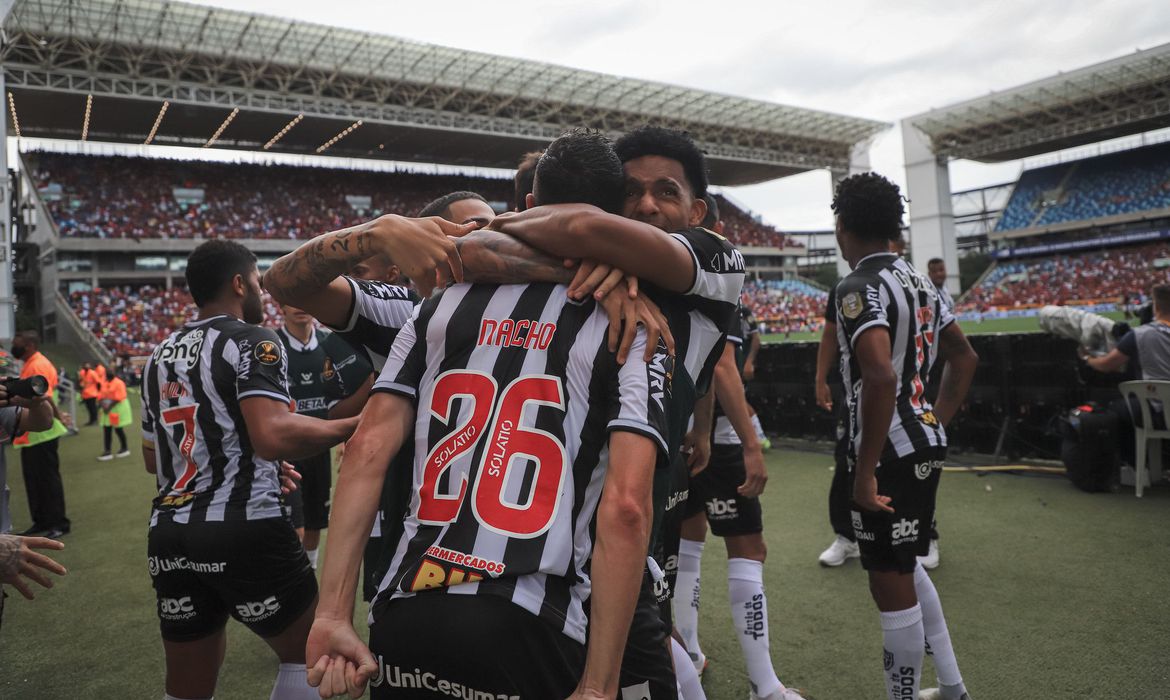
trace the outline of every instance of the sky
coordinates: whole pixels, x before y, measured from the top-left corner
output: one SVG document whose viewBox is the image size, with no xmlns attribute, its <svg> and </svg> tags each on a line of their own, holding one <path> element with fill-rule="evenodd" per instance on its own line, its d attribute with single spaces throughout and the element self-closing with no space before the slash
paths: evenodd
<svg viewBox="0 0 1170 700">
<path fill-rule="evenodd" d="M 833 0 L 829 2 L 648 0 L 546 0 L 538 2 L 447 0 L 440 2 L 336 0 L 213 0 L 204 4 L 392 35 L 437 44 L 524 58 L 889 122 L 1170 41 L 1170 12 L 1157 0 Z M 783 230 L 827 229 L 832 226 L 830 177 L 826 171 L 815 171 L 759 185 L 727 189 L 726 193 Z M 950 166 L 953 191 L 1015 181 L 1022 166 L 1019 162 L 995 165 L 958 161 Z M 905 184 L 900 132 L 895 127 L 876 138 L 870 152 L 872 168 Z"/>
</svg>

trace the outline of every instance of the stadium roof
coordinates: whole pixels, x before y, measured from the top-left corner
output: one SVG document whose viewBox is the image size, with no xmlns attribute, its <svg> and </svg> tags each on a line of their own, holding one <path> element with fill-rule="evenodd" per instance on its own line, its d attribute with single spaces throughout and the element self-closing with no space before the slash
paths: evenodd
<svg viewBox="0 0 1170 700">
<path fill-rule="evenodd" d="M 523 152 L 543 146 L 567 127 L 590 126 L 616 135 L 648 121 L 688 130 L 709 153 L 714 184 L 733 185 L 758 182 L 813 169 L 848 169 L 850 148 L 890 126 L 886 123 L 518 59 L 431 45 L 378 34 L 183 3 L 146 0 L 19 0 L 3 26 L 8 39 L 0 53 L 11 100 L 8 112 L 10 134 L 15 113 L 21 135 L 136 143 L 186 145 L 274 151 L 511 168 Z"/>
<path fill-rule="evenodd" d="M 939 156 L 991 162 L 1017 159 L 1170 126 L 1170 43 L 968 101 L 912 117 L 908 121 L 931 138 L 934 150 Z"/>
</svg>

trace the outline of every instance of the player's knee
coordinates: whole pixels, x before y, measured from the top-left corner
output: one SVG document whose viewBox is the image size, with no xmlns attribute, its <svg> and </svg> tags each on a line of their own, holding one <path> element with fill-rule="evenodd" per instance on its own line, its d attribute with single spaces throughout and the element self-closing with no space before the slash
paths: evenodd
<svg viewBox="0 0 1170 700">
<path fill-rule="evenodd" d="M 762 563 L 766 561 L 767 551 L 767 545 L 761 533 L 753 533 L 725 538 L 729 557 L 754 560 Z"/>
</svg>

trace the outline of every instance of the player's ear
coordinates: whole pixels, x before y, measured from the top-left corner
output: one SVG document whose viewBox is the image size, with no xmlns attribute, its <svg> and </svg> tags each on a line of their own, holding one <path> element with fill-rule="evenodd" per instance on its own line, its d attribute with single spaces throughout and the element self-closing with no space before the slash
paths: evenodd
<svg viewBox="0 0 1170 700">
<path fill-rule="evenodd" d="M 707 206 L 705 201 L 702 197 L 697 197 L 692 200 L 690 219 L 689 222 L 691 226 L 698 226 L 706 216 L 707 212 Z"/>
<path fill-rule="evenodd" d="M 525 209 L 532 209 L 535 205 L 535 199 L 534 194 L 530 192 L 525 195 Z"/>
<path fill-rule="evenodd" d="M 248 294 L 248 283 L 243 274 L 237 274 L 233 276 L 231 283 L 233 294 L 242 297 L 246 297 Z"/>
</svg>

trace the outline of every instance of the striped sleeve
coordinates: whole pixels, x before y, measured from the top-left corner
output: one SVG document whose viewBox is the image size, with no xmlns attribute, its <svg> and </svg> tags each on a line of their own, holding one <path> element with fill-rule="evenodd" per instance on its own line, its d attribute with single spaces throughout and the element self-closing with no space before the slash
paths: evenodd
<svg viewBox="0 0 1170 700">
<path fill-rule="evenodd" d="M 345 277 L 352 291 L 352 302 L 345 326 L 332 329 L 353 346 L 368 348 L 382 356 L 386 355 L 397 331 L 410 319 L 418 300 L 408 289 L 383 282 L 357 279 Z"/>
<path fill-rule="evenodd" d="M 671 400 L 670 391 L 670 379 L 673 372 L 673 361 L 661 339 L 651 361 L 647 363 L 643 359 L 646 345 L 645 332 L 640 328 L 630 351 L 626 364 L 619 368 L 617 374 L 616 401 L 612 401 L 608 425 L 608 431 L 620 430 L 637 433 L 652 439 L 663 453 L 667 452 L 667 402 Z"/>
<path fill-rule="evenodd" d="M 687 248 L 695 268 L 695 280 L 688 294 L 733 305 L 738 304 L 741 290 L 745 279 L 745 267 L 742 255 L 728 240 L 708 230 L 696 227 L 682 232 L 669 234 Z"/>
<path fill-rule="evenodd" d="M 237 400 L 253 397 L 263 397 L 287 403 L 291 401 L 288 389 L 288 358 L 283 344 L 275 332 L 269 329 L 256 326 L 247 326 L 239 336 L 233 339 L 238 351 L 238 358 L 235 365 L 236 375 Z"/>
<path fill-rule="evenodd" d="M 420 305 L 398 333 L 383 367 L 370 393 L 386 392 L 400 395 L 416 400 L 422 377 L 426 368 L 426 335 L 418 333 L 419 313 L 425 305 Z"/>
<path fill-rule="evenodd" d="M 141 435 L 143 443 L 150 447 L 154 446 L 156 438 L 155 433 L 155 420 L 150 399 L 151 394 L 150 383 L 156 380 L 154 376 L 155 368 L 153 357 L 150 357 L 144 367 L 142 374 L 141 399 Z"/>
<path fill-rule="evenodd" d="M 880 279 L 875 276 L 853 273 L 837 286 L 837 319 L 843 330 L 849 346 L 853 348 L 858 337 L 872 327 L 890 327 L 886 307 L 885 295 Z"/>
</svg>

